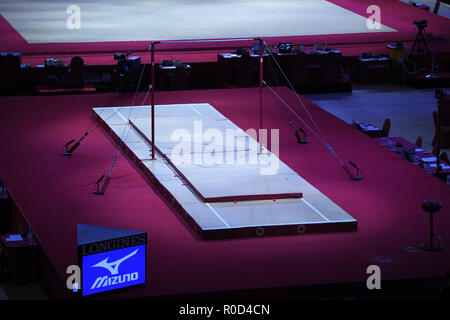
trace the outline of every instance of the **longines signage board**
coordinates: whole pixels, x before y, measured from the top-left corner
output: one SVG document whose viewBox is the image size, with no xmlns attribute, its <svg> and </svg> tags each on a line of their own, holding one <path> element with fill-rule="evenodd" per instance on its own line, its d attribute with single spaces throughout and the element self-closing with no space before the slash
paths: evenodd
<svg viewBox="0 0 450 320">
<path fill-rule="evenodd" d="M 147 234 L 146 232 L 128 230 L 89 225 L 77 224 L 78 244 L 78 258 L 81 269 L 81 291 L 83 296 L 104 292 L 141 284 L 146 283 L 146 256 Z"/>
</svg>

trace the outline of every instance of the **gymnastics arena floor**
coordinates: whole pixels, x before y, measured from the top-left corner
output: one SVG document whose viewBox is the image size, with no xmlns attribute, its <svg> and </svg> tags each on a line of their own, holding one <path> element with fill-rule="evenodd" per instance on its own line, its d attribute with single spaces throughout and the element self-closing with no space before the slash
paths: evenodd
<svg viewBox="0 0 450 320">
<path fill-rule="evenodd" d="M 123 154 L 119 156 L 106 194 L 102 197 L 92 195 L 95 181 L 109 170 L 118 147 L 116 141 L 96 123 L 92 116 L 92 108 L 96 106 L 129 106 L 133 94 L 106 94 L 67 96 L 19 97 L 1 97 L 0 156 L 0 167 L 11 194 L 29 223 L 60 280 L 55 286 L 64 287 L 67 266 L 77 263 L 76 225 L 86 224 L 146 231 L 148 235 L 148 255 L 147 284 L 130 290 L 108 293 L 103 297 L 118 298 L 152 296 L 331 283 L 359 282 L 365 287 L 367 265 L 377 264 L 381 266 L 383 280 L 441 277 L 449 270 L 450 250 L 434 253 L 408 250 L 428 239 L 428 215 L 420 207 L 422 199 L 442 200 L 444 208 L 436 214 L 435 234 L 442 236 L 442 246 L 450 247 L 449 186 L 425 172 L 307 100 L 302 98 L 336 152 L 344 159 L 357 163 L 363 170 L 363 181 L 352 181 L 324 145 L 314 135 L 309 135 L 309 144 L 300 145 L 280 110 L 280 102 L 267 88 L 263 92 L 266 128 L 280 128 L 280 160 L 358 221 L 358 230 L 354 232 L 326 233 L 204 241 L 196 234 L 135 164 Z M 209 103 L 242 130 L 258 127 L 258 88 L 241 89 L 200 90 L 161 92 L 155 97 L 158 105 L 195 103 Z M 91 132 L 70 158 L 62 156 L 63 146 L 68 140 L 81 136 L 91 126 Z M 306 117 L 293 93 L 286 88 L 276 88 L 277 93 L 298 112 L 301 117 Z M 145 93 L 139 93 L 137 101 L 144 100 Z"/>
<path fill-rule="evenodd" d="M 280 42 L 290 42 L 307 47 L 317 43 L 325 43 L 329 46 L 341 50 L 344 55 L 357 55 L 361 52 L 372 52 L 387 53 L 386 45 L 402 39 L 411 46 L 417 32 L 412 21 L 429 20 L 427 31 L 434 36 L 427 42 L 434 52 L 449 50 L 450 23 L 448 19 L 411 6 L 396 0 L 373 1 L 369 0 L 291 0 L 275 1 L 271 0 L 231 1 L 150 1 L 136 0 L 121 4 L 104 0 L 77 2 L 81 10 L 81 29 L 67 29 L 67 8 L 73 3 L 69 0 L 40 2 L 29 0 L 16 1 L 0 1 L 0 51 L 22 52 L 23 63 L 41 64 L 43 57 L 64 57 L 79 55 L 89 64 L 113 64 L 112 52 L 132 52 L 136 55 L 144 56 L 148 54 L 149 42 L 167 40 L 218 39 L 232 39 L 238 37 L 263 37 L 269 45 L 276 45 Z M 215 61 L 224 44 L 192 44 L 164 46 L 165 53 L 157 53 L 157 59 L 178 59 L 188 63 L 196 62 Z M 381 14 L 380 29 L 368 29 L 366 21 L 373 14 L 367 10 L 372 5 L 378 6 Z M 182 51 L 194 47 L 210 48 L 210 52 L 188 52 Z M 228 42 L 227 49 L 234 50 L 240 46 L 240 42 Z M 32 8 L 33 16 L 28 15 Z"/>
</svg>

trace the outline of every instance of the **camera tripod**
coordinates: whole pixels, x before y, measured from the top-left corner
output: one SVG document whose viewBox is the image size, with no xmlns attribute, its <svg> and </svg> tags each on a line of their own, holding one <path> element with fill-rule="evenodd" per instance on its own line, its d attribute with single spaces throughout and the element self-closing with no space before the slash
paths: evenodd
<svg viewBox="0 0 450 320">
<path fill-rule="evenodd" d="M 425 35 L 426 35 L 425 28 L 426 27 L 418 26 L 418 32 L 415 39 L 414 43 L 411 50 L 411 54 L 413 54 L 416 47 L 417 45 L 417 52 L 424 54 L 430 53 L 430 51 L 428 48 Z"/>
</svg>

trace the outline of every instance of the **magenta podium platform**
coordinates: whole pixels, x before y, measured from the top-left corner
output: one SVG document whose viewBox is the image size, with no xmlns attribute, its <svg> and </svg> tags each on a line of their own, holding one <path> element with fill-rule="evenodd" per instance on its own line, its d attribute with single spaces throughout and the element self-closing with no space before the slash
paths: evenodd
<svg viewBox="0 0 450 320">
<path fill-rule="evenodd" d="M 123 148 L 136 165 L 162 193 L 176 210 L 203 239 L 212 239 L 325 232 L 356 231 L 357 221 L 281 161 L 277 155 L 264 148 L 262 154 L 258 154 L 259 144 L 255 139 L 238 127 L 209 104 L 205 103 L 189 104 L 159 105 L 155 106 L 155 147 L 156 159 L 151 160 L 151 106 L 93 108 L 95 118 Z"/>
</svg>

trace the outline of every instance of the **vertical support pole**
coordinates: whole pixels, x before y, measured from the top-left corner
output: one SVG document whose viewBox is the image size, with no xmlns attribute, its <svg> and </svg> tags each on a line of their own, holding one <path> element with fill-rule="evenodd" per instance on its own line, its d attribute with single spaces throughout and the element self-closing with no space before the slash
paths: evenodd
<svg viewBox="0 0 450 320">
<path fill-rule="evenodd" d="M 152 144 L 151 157 L 152 160 L 155 160 L 155 106 L 154 102 L 155 90 L 155 63 L 154 59 L 155 47 L 154 48 L 155 42 L 151 42 L 151 83 L 152 87 L 151 92 L 151 137 Z"/>
<path fill-rule="evenodd" d="M 441 140 L 440 142 L 441 136 L 441 108 L 440 104 L 441 102 L 439 98 L 438 101 L 438 107 L 437 105 L 438 113 L 438 120 L 437 129 L 434 130 L 437 130 L 437 148 L 436 159 L 437 157 L 436 163 L 437 167 L 436 168 L 436 176 L 439 178 L 441 170 L 440 151 L 441 153 Z"/>
<path fill-rule="evenodd" d="M 434 239 L 434 235 L 433 228 L 434 230 L 433 223 L 433 216 L 434 212 L 430 212 L 430 238 L 429 243 L 431 248 L 435 247 L 434 246 L 433 239 Z"/>
<path fill-rule="evenodd" d="M 261 131 L 263 128 L 263 100 L 262 96 L 263 82 L 263 61 L 264 43 L 262 38 L 259 38 L 259 43 L 260 43 L 259 47 L 260 51 L 259 59 L 260 57 L 259 72 L 259 154 L 262 154 L 263 148 L 261 136 Z"/>
</svg>

